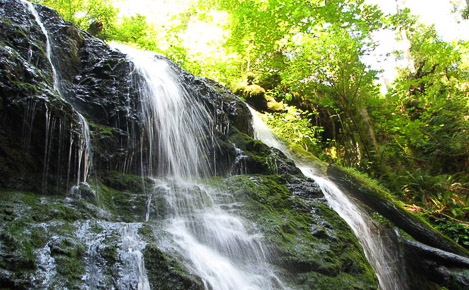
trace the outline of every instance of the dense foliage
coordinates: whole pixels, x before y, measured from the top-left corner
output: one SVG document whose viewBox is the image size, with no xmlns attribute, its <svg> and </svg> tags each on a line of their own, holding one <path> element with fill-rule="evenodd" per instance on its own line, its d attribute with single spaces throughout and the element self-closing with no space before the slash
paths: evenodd
<svg viewBox="0 0 469 290">
<path fill-rule="evenodd" d="M 212 78 L 233 89 L 254 84 L 262 87 L 269 102 L 280 102 L 279 106 L 262 108 L 267 112 L 266 119 L 286 141 L 296 143 L 327 161 L 355 168 L 377 179 L 413 210 L 420 212 L 432 222 L 461 243 L 469 246 L 468 220 L 469 216 L 469 42 L 463 41 L 449 43 L 442 40 L 433 27 L 422 26 L 407 8 L 394 15 L 385 15 L 375 6 L 365 4 L 364 0 L 262 0 L 192 0 L 184 12 L 176 15 L 170 23 L 158 26 L 152 24 L 143 15 L 121 16 L 109 0 L 38 0 L 38 2 L 55 8 L 68 20 L 104 39 L 125 42 L 142 48 L 163 52 L 194 73 Z M 384 29 L 395 31 L 396 36 L 409 43 L 409 50 L 395 53 L 408 61 L 409 65 L 401 69 L 385 95 L 376 83 L 378 73 L 363 61 L 376 45 L 373 34 Z M 187 40 L 195 34 L 201 37 L 218 35 L 204 42 Z M 196 34 L 193 27 L 202 27 L 203 33 Z M 458 12 L 467 18 L 466 8 Z"/>
</svg>

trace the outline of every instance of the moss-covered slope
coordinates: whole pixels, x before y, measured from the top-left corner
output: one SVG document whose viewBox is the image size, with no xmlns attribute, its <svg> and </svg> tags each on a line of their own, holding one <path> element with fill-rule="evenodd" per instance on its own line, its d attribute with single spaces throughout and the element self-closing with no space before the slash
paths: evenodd
<svg viewBox="0 0 469 290">
<path fill-rule="evenodd" d="M 326 205 L 321 193 L 317 193 L 314 183 L 289 175 L 244 175 L 231 177 L 223 180 L 225 190 L 233 193 L 236 198 L 245 205 L 238 212 L 255 225 L 264 236 L 270 250 L 271 260 L 283 274 L 283 278 L 298 289 L 372 289 L 377 287 L 374 272 L 364 256 L 363 252 L 356 239 L 348 226 L 337 214 Z M 297 190 L 297 196 L 292 193 L 293 187 Z M 303 197 L 298 188 L 302 188 Z"/>
<path fill-rule="evenodd" d="M 15 191 L 0 191 L 0 284 L 3 289 L 25 289 L 38 287 L 80 289 L 84 287 L 107 289 L 113 288 L 132 289 L 137 287 L 133 279 L 125 279 L 128 263 L 124 256 L 128 250 L 123 242 L 125 235 L 123 228 L 136 229 L 136 239 L 140 241 L 147 274 L 152 289 L 202 289 L 201 282 L 194 276 L 188 273 L 177 261 L 164 255 L 156 246 L 156 237 L 151 225 L 143 223 L 145 215 L 146 195 L 138 188 L 142 183 L 135 183 L 140 177 L 120 174 L 118 183 L 115 174 L 105 179 L 108 185 L 101 184 L 95 188 L 93 199 L 35 194 Z"/>
</svg>

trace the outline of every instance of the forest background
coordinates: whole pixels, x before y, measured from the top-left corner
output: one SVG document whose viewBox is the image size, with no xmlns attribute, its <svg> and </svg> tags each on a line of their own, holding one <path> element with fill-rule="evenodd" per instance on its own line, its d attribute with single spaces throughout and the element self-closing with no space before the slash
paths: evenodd
<svg viewBox="0 0 469 290">
<path fill-rule="evenodd" d="M 444 41 L 433 26 L 424 25 L 408 8 L 396 9 L 397 13 L 385 14 L 375 5 L 367 5 L 364 0 L 178 0 L 173 3 L 185 2 L 184 8 L 160 12 L 161 19 L 149 19 L 139 14 L 128 16 L 119 13 L 119 0 L 38 0 L 34 2 L 54 8 L 67 20 L 103 40 L 122 42 L 143 49 L 155 51 L 163 54 L 194 74 L 213 79 L 229 88 L 262 113 L 277 135 L 300 150 L 308 151 L 324 161 L 351 168 L 374 179 L 381 186 L 387 189 L 409 210 L 414 211 L 461 245 L 469 247 L 469 42 L 461 40 L 450 42 Z M 398 68 L 396 78 L 383 85 L 378 82 L 379 71 L 365 61 L 376 49 L 379 43 L 374 37 L 378 31 L 392 31 L 395 38 L 407 44 L 404 49 L 393 51 L 393 58 L 405 61 L 406 65 Z M 464 5 L 454 5 L 454 13 L 461 16 L 461 21 L 469 22 L 469 2 Z M 212 35 L 207 42 L 193 41 L 207 34 Z"/>
</svg>

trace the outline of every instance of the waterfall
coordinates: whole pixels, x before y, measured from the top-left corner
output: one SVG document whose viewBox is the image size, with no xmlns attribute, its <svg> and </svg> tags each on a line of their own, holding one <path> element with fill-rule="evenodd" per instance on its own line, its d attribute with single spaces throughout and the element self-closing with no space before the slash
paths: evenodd
<svg viewBox="0 0 469 290">
<path fill-rule="evenodd" d="M 143 290 L 150 289 L 150 285 L 147 276 L 142 252 L 145 246 L 145 243 L 139 239 L 137 232 L 140 226 L 139 224 L 127 224 L 121 228 L 122 240 L 120 247 L 120 256 L 124 263 L 124 267 L 118 285 L 124 289 L 135 289 L 133 283 L 137 282 L 136 285 L 138 290 Z"/>
<path fill-rule="evenodd" d="M 255 134 L 255 138 L 270 146 L 278 149 L 295 162 L 297 166 L 305 176 L 314 180 L 319 185 L 325 196 L 331 208 L 335 210 L 347 223 L 352 229 L 364 250 L 366 256 L 376 273 L 379 281 L 380 289 L 386 290 L 397 289 L 407 289 L 404 271 L 398 267 L 399 257 L 393 250 L 385 246 L 385 237 L 380 236 L 379 230 L 374 224 L 371 217 L 354 201 L 343 192 L 331 181 L 325 176 L 309 164 L 304 164 L 293 156 L 285 145 L 276 138 L 268 127 L 259 116 L 256 111 L 249 107 L 253 118 L 253 126 Z"/>
<path fill-rule="evenodd" d="M 143 172 L 154 179 L 155 185 L 148 197 L 146 219 L 158 224 L 158 238 L 160 248 L 167 253 L 182 257 L 183 263 L 189 271 L 200 277 L 206 289 L 283 289 L 282 283 L 275 275 L 268 262 L 268 253 L 262 243 L 263 237 L 239 217 L 227 210 L 236 203 L 232 195 L 202 183 L 202 178 L 210 176 L 210 168 L 206 154 L 213 145 L 212 131 L 214 127 L 210 113 L 184 89 L 178 76 L 166 59 L 153 53 L 134 49 L 118 44 L 111 45 L 127 55 L 135 67 L 135 80 L 140 92 L 141 104 L 141 114 L 144 121 L 147 156 L 142 160 Z"/>
<path fill-rule="evenodd" d="M 22 2 L 31 13 L 33 16 L 36 22 L 39 26 L 46 39 L 46 54 L 48 61 L 50 64 L 53 76 L 53 80 L 54 90 L 60 91 L 59 90 L 59 83 L 57 71 L 52 61 L 52 54 L 51 43 L 49 37 L 49 35 L 37 11 L 34 7 L 32 3 L 26 0 L 21 0 Z"/>
<path fill-rule="evenodd" d="M 79 121 L 80 129 L 79 140 L 77 140 L 77 178 L 76 182 L 77 186 L 81 182 L 87 183 L 86 182 L 91 164 L 91 143 L 89 127 L 85 119 L 79 112 L 75 110 L 77 112 Z M 53 80 L 53 87 L 54 91 L 58 92 L 61 97 L 63 96 L 62 90 L 60 84 L 59 75 L 55 66 L 52 60 L 52 52 L 51 43 L 48 32 L 43 23 L 37 11 L 32 3 L 25 0 L 20 0 L 23 4 L 33 16 L 45 37 L 46 41 L 45 45 L 46 51 L 46 56 L 51 68 Z M 47 185 L 48 165 L 50 146 L 53 131 L 50 126 L 51 118 L 51 113 L 46 107 L 46 125 L 45 148 L 44 160 L 43 183 L 44 190 L 46 189 Z M 72 148 L 72 142 L 70 145 L 70 155 Z M 76 141 L 71 138 L 70 142 Z M 83 176 L 81 174 L 83 170 Z"/>
<path fill-rule="evenodd" d="M 182 180 L 192 177 L 202 177 L 210 175 L 208 163 L 204 161 L 204 155 L 208 151 L 212 125 L 211 116 L 201 104 L 194 101 L 181 85 L 175 74 L 170 68 L 168 63 L 162 59 L 153 59 L 152 53 L 126 48 L 122 45 L 112 44 L 116 47 L 130 55 L 138 73 L 137 77 L 144 78 L 135 82 L 139 89 L 141 100 L 141 116 L 144 123 L 148 152 L 146 157 L 147 167 L 145 174 L 151 176 L 164 176 Z"/>
<path fill-rule="evenodd" d="M 136 289 L 141 290 L 150 289 L 149 283 L 144 263 L 143 254 L 146 244 L 141 238 L 138 231 L 143 225 L 140 223 L 127 223 L 103 221 L 95 221 L 87 220 L 83 222 L 79 221 L 74 223 L 75 229 L 75 234 L 77 238 L 86 244 L 87 248 L 84 259 L 85 261 L 85 272 L 82 278 L 84 283 L 80 289 L 108 289 L 111 282 L 107 273 L 111 268 L 117 277 L 116 283 L 119 289 Z M 111 264 L 105 258 L 103 252 L 108 251 L 110 247 L 116 250 L 117 256 L 119 263 Z M 115 237 L 121 237 L 117 241 Z M 95 230 L 100 227 L 100 231 Z"/>
<path fill-rule="evenodd" d="M 77 180 L 77 186 L 82 179 L 85 184 L 86 183 L 90 168 L 92 152 L 91 151 L 91 143 L 89 126 L 84 117 L 78 112 L 80 128 L 81 128 L 81 137 L 79 141 L 78 147 L 78 151 Z M 81 178 L 81 172 L 83 169 L 83 178 Z M 82 164 L 83 161 L 83 166 Z"/>
</svg>

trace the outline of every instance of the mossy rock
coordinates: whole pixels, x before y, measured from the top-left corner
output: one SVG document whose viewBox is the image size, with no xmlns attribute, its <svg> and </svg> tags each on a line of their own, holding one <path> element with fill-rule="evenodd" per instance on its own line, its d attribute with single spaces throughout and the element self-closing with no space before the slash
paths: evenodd
<svg viewBox="0 0 469 290">
<path fill-rule="evenodd" d="M 276 149 L 272 148 L 257 140 L 255 140 L 251 137 L 238 131 L 234 130 L 229 137 L 229 140 L 245 153 L 247 157 L 246 166 L 247 173 L 279 174 L 287 173 L 290 174 L 301 174 L 299 169 L 295 166 L 294 162 L 286 157 L 283 153 Z"/>
<path fill-rule="evenodd" d="M 282 279 L 296 288 L 304 289 L 377 289 L 377 282 L 373 270 L 366 259 L 358 241 L 349 227 L 337 214 L 324 203 L 324 199 L 320 197 L 308 198 L 293 195 L 287 186 L 294 178 L 276 175 L 249 175 L 228 177 L 222 183 L 226 190 L 232 193 L 236 199 L 242 202 L 244 206 L 239 213 L 247 219 L 253 222 L 262 233 L 271 254 L 270 258 L 282 274 Z"/>
<path fill-rule="evenodd" d="M 84 272 L 84 265 L 83 256 L 87 247 L 75 238 L 74 233 L 75 229 L 73 223 L 77 220 L 90 217 L 90 212 L 79 210 L 70 204 L 65 204 L 62 197 L 49 195 L 43 196 L 30 193 L 21 193 L 13 191 L 0 192 L 1 201 L 0 206 L 0 220 L 8 222 L 1 227 L 0 240 L 0 280 L 2 284 L 12 288 L 31 288 L 41 284 L 48 277 L 50 287 L 61 287 L 74 288 L 79 287 L 82 283 L 81 279 Z M 47 268 L 47 259 L 53 260 L 54 265 L 52 269 Z M 49 258 L 38 258 L 42 255 Z M 45 275 L 44 271 L 50 272 Z"/>
<path fill-rule="evenodd" d="M 111 171 L 106 174 L 100 178 L 103 184 L 113 189 L 121 191 L 129 191 L 134 193 L 141 194 L 145 193 L 145 188 L 151 188 L 151 181 L 147 178 L 142 178 L 141 176 L 130 174 L 126 174 L 119 172 L 115 171 Z"/>
<path fill-rule="evenodd" d="M 152 289 L 181 289 L 194 290 L 205 289 L 202 280 L 198 277 L 192 274 L 175 260 L 171 257 L 167 256 L 153 244 L 148 244 L 144 252 L 145 263 L 148 279 Z"/>
<path fill-rule="evenodd" d="M 241 97 L 249 104 L 259 111 L 264 111 L 268 109 L 267 104 L 266 93 L 264 89 L 260 86 L 259 85 L 251 84 L 252 85 L 240 86 L 234 90 L 235 94 Z"/>
<path fill-rule="evenodd" d="M 103 208 L 108 212 L 111 213 L 115 221 L 130 222 L 137 221 L 141 222 L 145 220 L 146 204 L 147 195 L 126 191 L 122 191 L 111 188 L 101 184 L 97 188 L 99 199 L 98 205 Z"/>
<path fill-rule="evenodd" d="M 282 103 L 284 102 L 277 102 L 272 96 L 268 95 L 266 95 L 267 106 L 267 110 L 271 112 L 285 112 L 286 110 L 285 105 Z"/>
<path fill-rule="evenodd" d="M 319 170 L 325 175 L 327 174 L 327 168 L 328 164 L 325 162 L 321 160 L 313 154 L 303 149 L 303 147 L 297 144 L 291 143 L 287 146 L 290 152 L 300 164 L 305 164 L 309 166 L 311 166 Z"/>
</svg>

